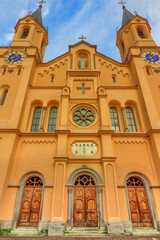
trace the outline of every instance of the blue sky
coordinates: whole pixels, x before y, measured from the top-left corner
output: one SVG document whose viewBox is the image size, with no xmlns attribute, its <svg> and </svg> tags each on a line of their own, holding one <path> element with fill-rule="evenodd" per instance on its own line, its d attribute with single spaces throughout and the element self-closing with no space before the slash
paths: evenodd
<svg viewBox="0 0 160 240">
<path fill-rule="evenodd" d="M 87 41 L 92 44 L 97 45 L 97 51 L 105 55 L 118 61 L 120 61 L 119 51 L 116 45 L 116 27 L 121 28 L 122 14 L 122 10 L 121 5 L 118 4 L 119 0 L 45 0 L 48 2 L 43 5 L 43 21 L 44 27 L 48 27 L 49 33 L 49 45 L 47 46 L 44 61 L 45 63 L 63 54 L 68 51 L 68 45 L 72 45 L 79 41 L 78 37 L 83 34 L 87 37 Z M 14 27 L 19 19 L 27 15 L 29 11 L 33 12 L 39 7 L 38 0 L 0 0 L 0 46 L 9 46 L 14 34 Z M 148 19 L 152 29 L 152 35 L 157 44 L 160 45 L 160 0 L 127 0 L 126 8 L 131 12 L 138 11 L 138 14 Z"/>
</svg>

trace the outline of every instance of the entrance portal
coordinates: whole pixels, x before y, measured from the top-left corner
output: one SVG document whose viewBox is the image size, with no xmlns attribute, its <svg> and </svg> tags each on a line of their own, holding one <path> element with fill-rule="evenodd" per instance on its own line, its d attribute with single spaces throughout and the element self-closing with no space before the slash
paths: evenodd
<svg viewBox="0 0 160 240">
<path fill-rule="evenodd" d="M 128 193 L 130 208 L 132 221 L 133 227 L 148 227 L 152 226 L 152 223 L 149 209 L 147 197 L 145 187 L 142 181 L 142 180 L 137 177 L 132 177 L 128 179 L 127 184 Z"/>
<path fill-rule="evenodd" d="M 42 187 L 43 185 L 42 180 L 38 177 L 32 177 L 28 179 L 25 185 L 23 195 L 22 201 L 20 214 L 18 226 L 38 226 L 40 207 L 41 203 Z"/>
<path fill-rule="evenodd" d="M 97 217 L 97 207 L 96 192 L 96 188 L 95 183 L 92 177 L 85 175 L 81 175 L 83 176 L 80 176 L 76 179 L 74 187 L 74 220 L 73 225 L 75 226 L 84 227 L 82 226 L 89 227 L 94 227 L 98 226 Z"/>
</svg>

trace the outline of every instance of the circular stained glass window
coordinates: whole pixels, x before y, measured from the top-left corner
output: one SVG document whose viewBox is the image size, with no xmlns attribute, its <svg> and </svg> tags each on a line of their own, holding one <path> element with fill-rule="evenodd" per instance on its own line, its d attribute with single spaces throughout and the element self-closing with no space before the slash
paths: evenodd
<svg viewBox="0 0 160 240">
<path fill-rule="evenodd" d="M 73 112 L 73 121 L 78 125 L 83 127 L 91 125 L 95 120 L 95 112 L 89 108 L 87 107 L 81 107 L 77 109 Z"/>
</svg>

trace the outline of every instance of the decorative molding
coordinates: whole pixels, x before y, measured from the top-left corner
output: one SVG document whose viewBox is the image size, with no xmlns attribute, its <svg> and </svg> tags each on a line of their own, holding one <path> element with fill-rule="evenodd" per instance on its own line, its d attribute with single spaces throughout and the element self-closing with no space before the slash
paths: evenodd
<svg viewBox="0 0 160 240">
<path fill-rule="evenodd" d="M 144 140 L 116 140 L 112 143 L 119 144 L 119 143 L 122 144 L 139 144 L 148 143 Z"/>
<path fill-rule="evenodd" d="M 42 144 L 40 143 L 45 144 L 51 143 L 51 144 L 56 142 L 54 140 L 50 141 L 52 140 L 25 140 L 21 143 L 24 144 L 22 143 L 29 144 Z"/>
</svg>

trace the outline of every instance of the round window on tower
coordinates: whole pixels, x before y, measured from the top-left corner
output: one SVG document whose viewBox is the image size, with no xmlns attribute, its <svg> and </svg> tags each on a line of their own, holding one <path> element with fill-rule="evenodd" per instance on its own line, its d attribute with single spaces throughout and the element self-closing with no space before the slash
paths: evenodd
<svg viewBox="0 0 160 240">
<path fill-rule="evenodd" d="M 72 117 L 75 124 L 82 127 L 90 126 L 95 120 L 95 113 L 91 108 L 87 107 L 83 106 L 85 107 L 80 107 L 75 110 L 74 109 L 73 115 Z"/>
</svg>

